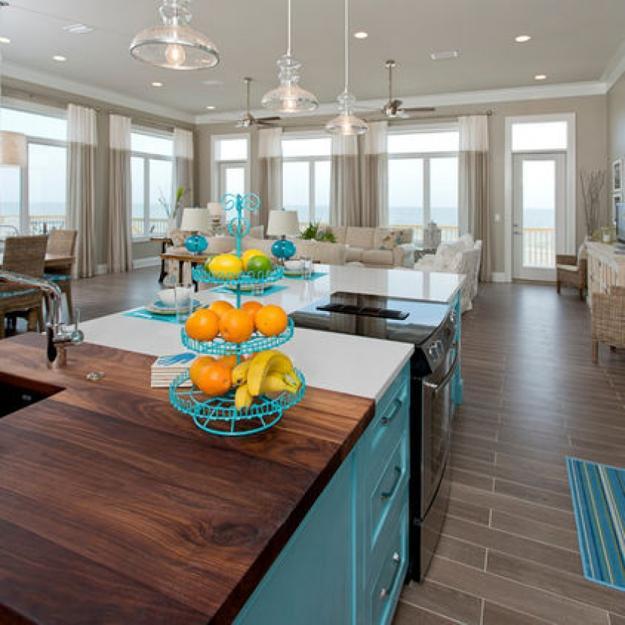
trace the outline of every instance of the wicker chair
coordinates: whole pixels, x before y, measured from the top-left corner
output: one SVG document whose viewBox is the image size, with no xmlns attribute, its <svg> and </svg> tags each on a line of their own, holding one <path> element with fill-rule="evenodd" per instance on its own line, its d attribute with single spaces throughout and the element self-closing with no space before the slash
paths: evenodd
<svg viewBox="0 0 625 625">
<path fill-rule="evenodd" d="M 625 348 L 625 287 L 612 287 L 609 294 L 597 293 L 592 294 L 591 334 L 592 338 L 592 361 L 597 365 L 599 352 L 599 343 L 605 343 L 613 350 L 617 348 Z"/>
<path fill-rule="evenodd" d="M 587 287 L 587 259 L 580 254 L 579 257 L 574 255 L 556 255 L 557 286 L 557 293 L 560 294 L 562 286 L 567 286 L 578 289 L 579 293 L 580 299 L 584 301 L 584 294 Z"/>
<path fill-rule="evenodd" d="M 0 339 L 5 337 L 5 321 L 7 317 L 14 319 L 17 315 L 25 315 L 27 319 L 27 325 L 28 331 L 35 331 L 39 325 L 39 330 L 43 330 L 42 299 L 41 292 L 37 289 L 31 289 L 14 283 L 3 281 L 0 285 Z M 43 277 L 44 271 L 44 264 L 47 242 L 47 234 L 37 236 L 19 236 L 6 238 L 2 269 L 36 277 Z"/>
<path fill-rule="evenodd" d="M 66 297 L 69 318 L 73 323 L 74 317 L 74 312 L 72 298 L 72 270 L 74 262 L 77 234 L 77 230 L 62 230 L 58 229 L 50 232 L 48 236 L 47 254 L 50 254 L 73 258 L 70 263 L 51 266 L 47 268 L 45 275 L 47 279 L 57 284 Z"/>
</svg>

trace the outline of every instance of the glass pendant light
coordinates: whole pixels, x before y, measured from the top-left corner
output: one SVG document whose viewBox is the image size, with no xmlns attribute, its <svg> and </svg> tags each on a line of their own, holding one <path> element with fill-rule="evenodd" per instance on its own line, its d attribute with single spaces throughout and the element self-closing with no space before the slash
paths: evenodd
<svg viewBox="0 0 625 625">
<path fill-rule="evenodd" d="M 0 131 L 0 166 L 8 166 L 27 167 L 27 140 L 25 134 L 9 131 Z M 2 56 L 0 52 L 0 113 L 1 111 L 1 76 Z"/>
<path fill-rule="evenodd" d="M 365 134 L 368 130 L 368 126 L 366 122 L 354 115 L 354 108 L 356 101 L 355 97 L 349 92 L 349 0 L 344 0 L 344 7 L 345 20 L 344 47 L 345 73 L 345 83 L 344 90 L 337 98 L 339 105 L 339 115 L 327 123 L 325 128 L 328 133 L 335 135 L 349 136 Z"/>
<path fill-rule="evenodd" d="M 318 101 L 315 95 L 299 86 L 301 63 L 292 56 L 291 35 L 291 0 L 288 0 L 287 15 L 288 24 L 287 29 L 287 52 L 278 59 L 279 75 L 280 86 L 266 93 L 261 100 L 262 106 L 275 112 L 284 114 L 311 111 L 317 108 Z"/>
<path fill-rule="evenodd" d="M 159 11 L 163 24 L 145 29 L 137 34 L 129 46 L 130 54 L 135 58 L 149 64 L 168 69 L 183 70 L 191 70 L 215 67 L 220 61 L 219 53 L 214 43 L 203 34 L 189 26 L 192 17 L 188 6 L 190 0 L 163 0 Z"/>
</svg>

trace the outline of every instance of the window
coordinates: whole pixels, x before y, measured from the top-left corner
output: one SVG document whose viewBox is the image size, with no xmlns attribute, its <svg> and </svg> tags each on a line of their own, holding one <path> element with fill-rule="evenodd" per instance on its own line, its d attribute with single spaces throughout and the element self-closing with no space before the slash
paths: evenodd
<svg viewBox="0 0 625 625">
<path fill-rule="evenodd" d="M 552 151 L 567 150 L 568 144 L 568 125 L 566 121 L 555 121 L 551 122 L 517 122 L 512 124 L 512 152 L 527 151 L 541 151 L 545 150 Z"/>
<path fill-rule="evenodd" d="M 331 141 L 330 137 L 301 136 L 303 137 L 283 138 L 282 143 L 283 165 L 283 207 L 288 210 L 297 210 L 301 224 L 305 225 L 311 222 L 321 222 L 328 223 L 330 215 Z"/>
<path fill-rule="evenodd" d="M 441 229 L 444 241 L 454 240 L 459 236 L 458 165 L 459 133 L 456 128 L 447 127 L 440 129 L 429 129 L 425 131 L 398 132 L 389 134 L 387 139 L 388 157 L 388 185 L 389 225 L 413 227 L 416 231 L 416 239 L 423 239 L 423 228 L 433 219 Z"/>
<path fill-rule="evenodd" d="M 140 237 L 155 233 L 162 234 L 167 232 L 168 224 L 168 214 L 173 198 L 173 140 L 171 135 L 135 131 L 131 132 L 131 191 L 132 213 L 132 237 Z"/>
<path fill-rule="evenodd" d="M 33 112 L 11 108 L 2 108 L 0 122 L 0 129 L 23 133 L 27 136 L 28 164 L 26 168 L 8 167 L 0 168 L 0 224 L 14 228 L 24 233 L 41 233 L 51 229 L 64 227 L 66 219 L 66 170 L 67 148 L 66 144 L 67 122 L 61 114 Z M 3 227 L 0 232 L 0 237 L 8 234 Z"/>
<path fill-rule="evenodd" d="M 247 192 L 249 187 L 249 136 L 239 134 L 218 136 L 213 138 L 213 159 L 215 163 L 213 185 L 216 190 L 214 200 L 218 200 L 225 194 L 243 194 Z"/>
</svg>

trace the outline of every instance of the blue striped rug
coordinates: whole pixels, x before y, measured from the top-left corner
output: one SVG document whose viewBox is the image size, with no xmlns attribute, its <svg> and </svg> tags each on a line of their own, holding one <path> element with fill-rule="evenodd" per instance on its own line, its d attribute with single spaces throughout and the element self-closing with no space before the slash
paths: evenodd
<svg viewBox="0 0 625 625">
<path fill-rule="evenodd" d="M 567 457 L 566 462 L 576 521 L 579 545 L 585 577 L 591 581 L 625 592 L 625 470 L 579 459 Z"/>
</svg>

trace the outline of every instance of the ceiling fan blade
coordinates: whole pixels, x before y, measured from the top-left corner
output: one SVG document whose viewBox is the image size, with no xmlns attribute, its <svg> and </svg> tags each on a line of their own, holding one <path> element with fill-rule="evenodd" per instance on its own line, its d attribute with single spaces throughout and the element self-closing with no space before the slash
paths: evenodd
<svg viewBox="0 0 625 625">
<path fill-rule="evenodd" d="M 433 107 L 405 107 L 401 109 L 401 110 L 407 113 L 418 113 L 435 112 L 437 108 Z"/>
<path fill-rule="evenodd" d="M 281 117 L 277 116 L 272 116 L 268 117 L 256 118 L 256 121 L 263 122 L 281 121 Z"/>
</svg>

